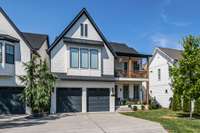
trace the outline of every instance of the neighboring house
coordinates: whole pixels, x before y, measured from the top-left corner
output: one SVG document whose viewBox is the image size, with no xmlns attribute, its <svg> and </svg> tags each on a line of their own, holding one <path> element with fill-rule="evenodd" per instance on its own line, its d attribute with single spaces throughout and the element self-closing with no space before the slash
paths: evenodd
<svg viewBox="0 0 200 133">
<path fill-rule="evenodd" d="M 48 50 L 50 56 L 51 72 L 55 74 L 57 77 L 56 85 L 51 100 L 51 113 L 60 112 L 87 112 L 106 111 L 115 112 L 115 100 L 134 99 L 138 101 L 142 101 L 146 100 L 146 88 L 148 80 L 147 70 L 142 70 L 142 58 L 148 58 L 148 55 L 139 54 L 137 51 L 124 44 L 118 43 L 108 42 L 85 8 L 83 8 L 74 19 L 55 40 Z"/>
<path fill-rule="evenodd" d="M 151 97 L 155 97 L 158 103 L 163 107 L 168 108 L 170 104 L 170 98 L 173 97 L 173 89 L 171 86 L 171 81 L 170 77 L 169 72 L 170 67 L 179 60 L 181 59 L 182 55 L 182 51 L 180 50 L 168 48 L 163 48 L 159 47 L 154 50 L 153 56 L 150 63 L 149 68 L 149 93 Z"/>
<path fill-rule="evenodd" d="M 5 113 L 24 113 L 26 112 L 25 105 L 24 103 L 20 101 L 19 93 L 20 94 L 21 94 L 23 87 L 18 77 L 18 76 L 26 74 L 24 70 L 24 66 L 23 63 L 30 61 L 31 57 L 32 54 L 36 54 L 40 55 L 43 60 L 46 59 L 48 60 L 48 55 L 46 51 L 48 47 L 48 36 L 46 35 L 37 34 L 33 33 L 25 33 L 20 31 L 1 8 L 0 9 L 0 114 Z"/>
</svg>

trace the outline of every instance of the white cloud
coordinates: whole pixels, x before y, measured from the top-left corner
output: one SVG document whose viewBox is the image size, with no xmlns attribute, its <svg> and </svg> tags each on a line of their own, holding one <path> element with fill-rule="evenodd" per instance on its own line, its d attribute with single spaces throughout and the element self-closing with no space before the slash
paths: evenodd
<svg viewBox="0 0 200 133">
<path fill-rule="evenodd" d="M 180 44 L 178 39 L 176 37 L 164 34 L 158 33 L 156 33 L 150 36 L 150 40 L 152 43 L 154 47 L 164 47 L 173 48 L 180 49 L 182 48 L 181 44 Z"/>
</svg>

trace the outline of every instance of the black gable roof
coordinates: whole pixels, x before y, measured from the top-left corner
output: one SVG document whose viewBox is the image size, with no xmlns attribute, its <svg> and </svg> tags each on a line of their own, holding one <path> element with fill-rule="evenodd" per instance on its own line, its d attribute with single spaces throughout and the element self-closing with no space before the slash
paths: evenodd
<svg viewBox="0 0 200 133">
<path fill-rule="evenodd" d="M 45 40 L 46 41 L 47 40 L 48 42 L 48 35 L 42 34 L 30 33 L 22 32 L 23 35 L 29 43 L 34 50 L 39 50 L 43 44 Z"/>
<path fill-rule="evenodd" d="M 138 54 L 138 52 L 133 48 L 128 47 L 125 43 L 111 42 L 110 43 L 113 49 L 116 54 L 119 53 L 123 53 L 132 54 L 130 53 L 134 54 Z"/>
<path fill-rule="evenodd" d="M 104 42 L 110 50 L 112 52 L 113 56 L 117 57 L 116 56 L 116 55 L 111 46 L 110 45 L 110 44 L 105 37 L 98 27 L 95 22 L 92 18 L 88 12 L 84 7 L 78 14 L 71 22 L 63 31 L 54 41 L 51 45 L 49 49 L 47 50 L 50 51 L 51 51 L 54 46 L 57 45 L 57 44 L 64 36 L 73 26 L 79 19 L 83 14 L 85 14 L 89 20 L 90 20 L 92 25 L 93 25 L 95 29 L 98 33 Z"/>
</svg>

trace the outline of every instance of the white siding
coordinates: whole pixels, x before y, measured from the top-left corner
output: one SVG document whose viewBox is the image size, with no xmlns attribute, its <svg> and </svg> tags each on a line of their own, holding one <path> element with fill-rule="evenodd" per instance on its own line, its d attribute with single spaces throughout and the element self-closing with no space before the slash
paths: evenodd
<svg viewBox="0 0 200 133">
<path fill-rule="evenodd" d="M 8 77 L 1 77 L 0 75 L 0 86 L 12 86 L 21 85 L 21 84 L 17 76 L 25 74 L 23 62 L 28 62 L 30 59 L 30 50 L 29 48 L 15 30 L 8 22 L 6 18 L 0 13 L 0 34 L 7 34 L 16 38 L 20 40 L 20 42 L 19 44 L 15 44 L 15 65 L 11 66 L 6 66 L 8 65 L 3 66 L 3 64 L 0 64 L 1 68 L 0 69 L 2 69 L 2 67 L 8 67 L 4 70 L 7 71 L 15 71 L 14 76 Z M 6 70 L 6 69 L 10 69 L 11 70 Z"/>
<path fill-rule="evenodd" d="M 48 46 L 47 41 L 47 39 L 42 45 L 40 49 L 37 51 L 39 54 L 42 60 L 46 60 L 48 64 L 49 60 L 49 57 L 47 53 Z"/>
<path fill-rule="evenodd" d="M 104 45 L 103 47 L 99 46 L 94 46 L 80 45 L 70 44 L 66 44 L 61 40 L 51 51 L 51 70 L 52 72 L 65 73 L 69 75 L 88 76 L 101 76 L 102 74 L 107 75 L 114 75 L 114 57 L 111 52 L 105 44 Z M 99 68 L 98 70 L 86 69 L 74 69 L 70 68 L 70 56 L 69 47 L 73 47 L 71 46 L 82 48 L 80 47 L 90 48 L 94 48 L 98 49 L 99 53 Z M 65 36 L 75 38 L 93 40 L 98 41 L 102 41 L 102 40 L 98 33 L 93 26 L 85 14 L 83 14 L 73 27 L 67 32 Z M 80 25 L 81 23 L 88 24 L 88 37 L 82 37 L 80 34 Z"/>
<path fill-rule="evenodd" d="M 169 75 L 169 66 L 172 65 L 165 57 L 158 52 L 157 53 L 156 51 L 153 59 L 149 67 L 149 88 L 150 94 L 151 96 L 156 98 L 156 99 L 160 104 L 162 106 L 167 108 L 168 106 L 169 108 L 170 101 L 170 97 L 172 97 L 173 93 L 170 84 L 171 83 Z M 162 70 L 161 71 L 161 80 L 158 80 L 158 69 Z M 166 92 L 167 89 L 167 94 Z"/>
</svg>

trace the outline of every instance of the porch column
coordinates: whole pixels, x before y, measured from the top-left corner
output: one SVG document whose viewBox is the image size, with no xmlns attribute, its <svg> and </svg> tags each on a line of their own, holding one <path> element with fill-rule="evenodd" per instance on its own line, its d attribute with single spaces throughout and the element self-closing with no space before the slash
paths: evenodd
<svg viewBox="0 0 200 133">
<path fill-rule="evenodd" d="M 54 114 L 55 112 L 56 114 L 56 87 L 54 87 L 54 90 L 51 95 L 51 104 L 50 113 Z"/>
<path fill-rule="evenodd" d="M 130 57 L 129 56 L 128 65 L 128 77 L 131 78 L 132 72 L 132 61 Z"/>
<path fill-rule="evenodd" d="M 134 85 L 133 84 L 129 84 L 129 98 L 132 99 L 134 98 L 134 93 L 133 95 L 134 91 L 133 92 Z"/>
<path fill-rule="evenodd" d="M 87 112 L 87 91 L 86 87 L 83 87 L 82 90 L 82 112 Z"/>
<path fill-rule="evenodd" d="M 110 88 L 110 112 L 115 112 L 115 95 L 114 97 L 113 92 L 114 88 Z"/>
</svg>

